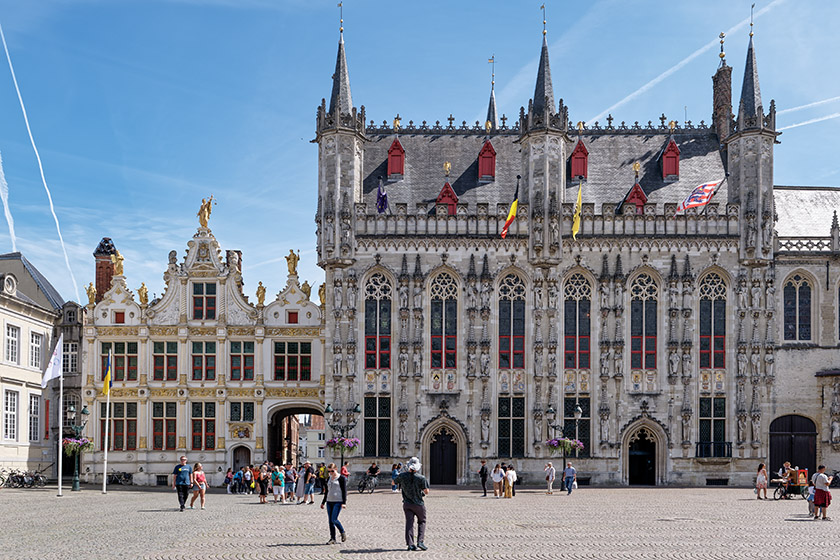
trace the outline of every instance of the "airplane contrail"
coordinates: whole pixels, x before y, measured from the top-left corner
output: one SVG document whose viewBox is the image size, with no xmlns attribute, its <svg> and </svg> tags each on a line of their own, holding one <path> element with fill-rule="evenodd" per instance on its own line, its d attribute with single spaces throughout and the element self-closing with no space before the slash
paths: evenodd
<svg viewBox="0 0 840 560">
<path fill-rule="evenodd" d="M 618 102 L 591 118 L 588 122 L 592 122 L 601 119 L 616 109 L 646 92 L 670 76 L 696 58 L 719 44 L 717 39 L 708 43 L 641 87 Z M 756 19 L 776 6 L 787 0 L 775 0 L 754 14 Z M 729 35 L 740 29 L 750 23 L 750 17 L 743 20 L 728 30 L 725 34 Z"/>
<path fill-rule="evenodd" d="M 16 243 L 16 237 L 14 229 L 14 222 L 10 210 L 8 202 L 8 196 L 9 192 L 2 165 L 2 157 L 0 154 L 0 198 L 3 204 L 5 216 L 8 224 L 13 252 L 17 252 Z"/>
<path fill-rule="evenodd" d="M 777 129 L 778 131 L 782 131 L 803 126 L 820 122 L 840 117 L 840 111 L 832 114 L 808 120 L 783 127 Z"/>
<path fill-rule="evenodd" d="M 76 302 L 82 302 L 74 274 L 70 265 L 69 259 L 57 216 L 55 212 L 51 193 L 46 181 L 42 163 L 31 129 L 23 100 L 20 91 L 1 24 L 0 24 L 0 36 L 11 73 L 13 81 L 22 111 L 23 116 L 26 127 L 38 164 L 43 185 L 46 191 L 49 203 L 50 210 L 54 219 L 60 243 L 64 256 L 66 265 L 70 275 L 74 287 Z"/>
<path fill-rule="evenodd" d="M 780 115 L 813 107 L 829 103 L 840 100 L 840 96 L 837 96 L 826 99 L 791 108 L 785 109 L 778 112 L 775 114 Z"/>
</svg>

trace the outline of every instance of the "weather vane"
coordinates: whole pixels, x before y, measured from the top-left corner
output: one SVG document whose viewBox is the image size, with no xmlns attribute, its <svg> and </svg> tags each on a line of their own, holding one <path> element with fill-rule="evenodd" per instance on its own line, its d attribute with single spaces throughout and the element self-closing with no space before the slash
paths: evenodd
<svg viewBox="0 0 840 560">
<path fill-rule="evenodd" d="M 753 35 L 753 24 L 754 26 L 753 19 L 754 18 L 753 14 L 755 6 L 755 2 L 751 5 L 750 26 L 750 31 L 749 36 L 752 37 Z"/>
<path fill-rule="evenodd" d="M 494 89 L 495 79 L 495 55 L 492 55 L 490 59 L 488 59 L 488 63 L 492 64 L 491 69 L 491 90 Z"/>
<path fill-rule="evenodd" d="M 343 1 L 338 3 L 338 6 L 340 10 L 340 33 L 343 33 Z"/>
<path fill-rule="evenodd" d="M 546 10 L 544 2 L 540 7 L 543 13 L 543 25 L 544 27 L 543 32 L 544 37 L 547 33 L 546 28 L 546 22 L 547 24 L 546 15 Z"/>
<path fill-rule="evenodd" d="M 398 132 L 400 128 L 401 124 L 401 119 L 399 114 L 397 114 L 393 121 L 393 127 L 395 132 Z"/>
<path fill-rule="evenodd" d="M 721 32 L 719 36 L 720 40 L 720 54 L 719 56 L 721 60 L 724 60 L 725 58 L 724 46 L 725 34 L 724 32 Z"/>
</svg>

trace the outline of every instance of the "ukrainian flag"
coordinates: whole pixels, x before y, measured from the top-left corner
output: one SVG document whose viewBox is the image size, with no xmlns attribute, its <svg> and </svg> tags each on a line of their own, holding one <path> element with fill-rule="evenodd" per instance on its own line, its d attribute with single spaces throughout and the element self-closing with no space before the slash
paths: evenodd
<svg viewBox="0 0 840 560">
<path fill-rule="evenodd" d="M 110 351 L 109 352 L 106 364 L 106 370 L 104 378 L 103 389 L 103 395 L 109 395 L 112 384 L 112 355 Z"/>
</svg>

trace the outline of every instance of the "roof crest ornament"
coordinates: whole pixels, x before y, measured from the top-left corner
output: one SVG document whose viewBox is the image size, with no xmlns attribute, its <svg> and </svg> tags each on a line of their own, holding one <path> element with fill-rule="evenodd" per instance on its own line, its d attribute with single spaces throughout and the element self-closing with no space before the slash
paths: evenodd
<svg viewBox="0 0 840 560">
<path fill-rule="evenodd" d="M 543 13 L 543 35 L 545 36 L 547 32 L 546 27 L 547 21 L 546 16 L 546 12 L 545 3 L 543 3 L 540 7 Z"/>
<path fill-rule="evenodd" d="M 338 3 L 338 7 L 340 12 L 340 33 L 343 38 L 343 30 L 344 32 L 343 23 L 343 1 L 342 1 Z"/>
<path fill-rule="evenodd" d="M 720 52 L 719 57 L 721 61 L 720 65 L 723 66 L 726 64 L 725 59 L 724 43 L 725 39 L 725 33 L 721 32 L 719 36 L 720 40 Z"/>
</svg>

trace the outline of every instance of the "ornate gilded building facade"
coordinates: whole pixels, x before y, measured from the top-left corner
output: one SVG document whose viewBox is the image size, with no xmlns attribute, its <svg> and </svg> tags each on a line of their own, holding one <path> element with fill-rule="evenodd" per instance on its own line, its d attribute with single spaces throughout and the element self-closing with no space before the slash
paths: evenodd
<svg viewBox="0 0 840 560">
<path fill-rule="evenodd" d="M 535 479 L 552 455 L 545 441 L 562 433 L 585 443 L 574 459 L 580 477 L 598 484 L 749 484 L 761 460 L 775 470 L 787 459 L 806 469 L 840 459 L 840 321 L 840 229 L 830 215 L 810 216 L 809 196 L 833 208 L 840 206 L 838 190 L 774 186 L 773 156 L 778 140 L 775 104 L 763 105 L 752 35 L 748 47 L 739 104 L 732 106 L 731 72 L 723 55 L 712 81 L 712 122 L 615 122 L 573 123 L 564 101 L 556 102 L 545 38 L 533 97 L 515 120 L 498 118 L 492 91 L 485 124 L 422 121 L 366 122 L 366 107 L 353 105 L 343 35 L 339 43 L 331 96 L 317 108 L 316 135 L 319 157 L 317 228 L 319 263 L 326 273 L 326 399 L 336 424 L 359 420 L 352 433 L 362 439 L 363 455 L 383 463 L 419 454 L 433 483 L 462 483 L 474 476 L 478 459 L 515 461 L 518 470 Z M 677 213 L 677 206 L 697 185 L 722 180 L 710 205 Z M 505 239 L 500 234 L 516 191 L 519 211 Z M 575 201 L 582 183 L 581 231 L 572 239 Z M 351 412 L 357 403 L 363 412 L 358 419 Z"/>
<path fill-rule="evenodd" d="M 222 249 L 207 225 L 210 212 L 209 201 L 204 201 L 199 217 L 201 224 L 180 261 L 176 251 L 171 251 L 164 275 L 166 290 L 160 298 L 150 301 L 144 283 L 136 290 L 129 289 L 121 256 L 108 238 L 97 249 L 96 284 L 88 287 L 87 319 L 84 326 L 85 353 L 83 398 L 92 411 L 86 434 L 96 442 L 97 450 L 85 456 L 85 470 L 90 480 L 100 476 L 104 457 L 106 398 L 102 395 L 104 374 L 109 354 L 113 356 L 113 386 L 111 396 L 109 470 L 133 472 L 135 484 L 164 484 L 179 455 L 186 454 L 191 462 L 202 462 L 212 484 L 220 484 L 227 468 L 268 461 L 297 461 L 298 411 L 322 410 L 323 395 L 322 350 L 323 342 L 322 307 L 310 300 L 310 285 L 297 277 L 298 255 L 291 252 L 287 258 L 289 273 L 284 287 L 268 302 L 262 281 L 256 288 L 256 304 L 244 294 L 241 252 Z"/>
</svg>

